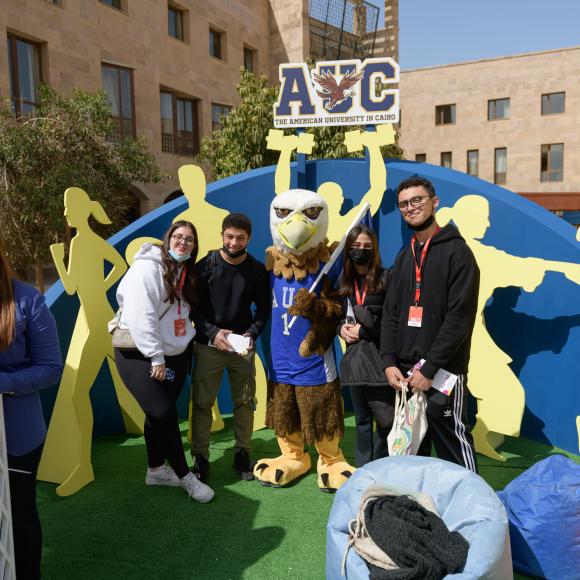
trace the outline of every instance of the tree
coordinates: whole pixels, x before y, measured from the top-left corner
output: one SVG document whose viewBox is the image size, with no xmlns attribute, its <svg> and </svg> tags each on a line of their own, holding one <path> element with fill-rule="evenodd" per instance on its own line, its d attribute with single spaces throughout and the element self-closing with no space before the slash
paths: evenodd
<svg viewBox="0 0 580 580">
<path fill-rule="evenodd" d="M 242 68 L 237 90 L 241 100 L 240 104 L 227 115 L 221 118 L 222 128 L 203 140 L 198 158 L 199 162 L 210 162 L 213 179 L 220 179 L 252 169 L 276 164 L 279 154 L 266 148 L 266 139 L 269 131 L 273 126 L 273 107 L 278 95 L 278 87 L 271 86 L 265 76 L 257 76 Z M 356 127 L 318 127 L 306 130 L 315 135 L 316 146 L 310 158 L 322 158 L 326 159 L 352 157 L 363 157 L 363 153 L 349 154 L 343 144 L 344 132 Z M 382 148 L 383 156 L 402 158 L 402 150 L 395 144 Z"/>
<path fill-rule="evenodd" d="M 158 182 L 167 178 L 157 166 L 144 138 L 126 139 L 115 145 L 107 140 L 115 127 L 106 93 L 89 94 L 76 89 L 68 99 L 45 84 L 38 90 L 38 104 L 34 112 L 16 120 L 9 107 L 5 106 L 0 109 L 0 229 L 12 265 L 20 271 L 25 271 L 34 266 L 37 270 L 37 285 L 42 288 L 42 277 L 38 275 L 43 263 L 50 260 L 49 246 L 66 238 L 68 232 L 63 213 L 63 194 L 68 187 L 75 186 L 85 189 L 91 198 L 100 202 L 113 222 L 112 226 L 94 226 L 95 230 L 108 235 L 127 223 L 124 217 L 129 205 L 128 187 L 134 182 Z"/>
</svg>

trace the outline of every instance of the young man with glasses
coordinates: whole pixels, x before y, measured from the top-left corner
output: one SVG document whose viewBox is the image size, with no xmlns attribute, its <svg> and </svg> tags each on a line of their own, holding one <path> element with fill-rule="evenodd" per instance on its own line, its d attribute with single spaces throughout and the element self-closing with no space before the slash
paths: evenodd
<svg viewBox="0 0 580 580">
<path fill-rule="evenodd" d="M 246 252 L 251 235 L 251 222 L 245 215 L 233 213 L 225 217 L 222 226 L 222 248 L 211 252 L 197 264 L 198 304 L 194 319 L 196 328 L 195 363 L 192 391 L 192 454 L 195 459 L 194 470 L 204 483 L 207 479 L 209 468 L 209 445 L 212 420 L 212 408 L 220 387 L 224 370 L 227 368 L 232 397 L 235 444 L 234 467 L 242 480 L 254 479 L 249 455 L 254 419 L 254 399 L 256 391 L 255 370 L 255 341 L 265 327 L 271 312 L 269 276 L 263 264 Z M 232 333 L 249 337 L 250 345 L 247 353 L 238 353 L 229 338 Z"/>
<path fill-rule="evenodd" d="M 394 264 L 391 285 L 384 305 L 381 332 L 381 355 L 388 383 L 395 389 L 401 390 L 401 382 L 407 384 L 410 390 L 426 391 L 428 430 L 419 455 L 430 455 L 432 441 L 439 458 L 459 464 L 475 472 L 477 467 L 472 437 L 466 425 L 467 415 L 467 376 L 471 339 L 477 308 L 479 285 L 479 270 L 473 254 L 453 223 L 440 228 L 435 220 L 435 211 L 439 203 L 432 183 L 425 178 L 413 176 L 400 183 L 397 190 L 398 206 L 406 226 L 414 232 L 410 243 L 401 251 Z M 449 396 L 431 387 L 435 374 L 440 368 L 459 376 Z M 408 374 L 422 358 L 425 362 L 421 367 Z"/>
</svg>

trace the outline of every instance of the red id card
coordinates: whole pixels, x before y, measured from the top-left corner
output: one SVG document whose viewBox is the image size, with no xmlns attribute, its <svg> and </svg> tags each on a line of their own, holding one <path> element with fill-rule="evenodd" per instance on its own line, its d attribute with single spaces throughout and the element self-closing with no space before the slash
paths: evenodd
<svg viewBox="0 0 580 580">
<path fill-rule="evenodd" d="M 185 336 L 186 334 L 186 320 L 184 319 L 179 318 L 174 320 L 174 326 L 175 336 L 179 337 L 180 336 Z"/>
<path fill-rule="evenodd" d="M 417 327 L 421 327 L 422 323 L 423 307 L 419 306 L 410 306 L 409 311 L 408 322 L 408 326 Z"/>
</svg>

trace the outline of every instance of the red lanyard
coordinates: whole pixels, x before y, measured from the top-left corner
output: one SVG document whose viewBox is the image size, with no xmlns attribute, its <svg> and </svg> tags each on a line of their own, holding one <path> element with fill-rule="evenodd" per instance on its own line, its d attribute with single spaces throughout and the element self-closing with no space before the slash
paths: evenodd
<svg viewBox="0 0 580 580">
<path fill-rule="evenodd" d="M 419 265 L 417 265 L 415 250 L 415 246 L 416 236 L 414 235 L 411 240 L 411 248 L 413 255 L 413 261 L 415 268 L 415 295 L 414 299 L 415 305 L 418 305 L 420 301 L 422 286 L 422 273 L 426 257 L 430 243 L 433 237 L 441 229 L 439 227 L 434 233 L 425 243 L 422 250 L 421 257 Z"/>
<path fill-rule="evenodd" d="M 359 291 L 359 287 L 356 279 L 354 280 L 355 292 L 356 300 L 358 305 L 363 305 L 366 297 L 367 291 L 366 279 L 363 283 L 363 288 L 362 299 Z"/>
<path fill-rule="evenodd" d="M 183 268 L 177 288 L 176 288 L 178 296 L 178 316 L 180 319 L 181 315 L 181 305 L 182 291 L 184 284 L 187 271 L 187 266 L 186 264 Z"/>
</svg>

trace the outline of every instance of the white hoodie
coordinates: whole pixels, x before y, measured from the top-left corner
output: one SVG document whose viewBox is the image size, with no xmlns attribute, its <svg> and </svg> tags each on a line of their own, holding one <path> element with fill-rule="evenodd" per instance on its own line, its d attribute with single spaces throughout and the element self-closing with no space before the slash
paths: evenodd
<svg viewBox="0 0 580 580">
<path fill-rule="evenodd" d="M 189 319 L 190 308 L 185 300 L 181 300 L 181 317 L 186 320 L 186 336 L 176 336 L 174 322 L 178 317 L 178 300 L 171 304 L 165 301 L 168 296 L 163 279 L 164 269 L 160 247 L 146 242 L 137 253 L 131 266 L 119 284 L 116 295 L 121 311 L 120 328 L 128 328 L 139 351 L 146 357 L 150 358 L 153 365 L 164 364 L 164 355 L 172 356 L 183 353 L 195 335 L 195 331 Z"/>
</svg>

